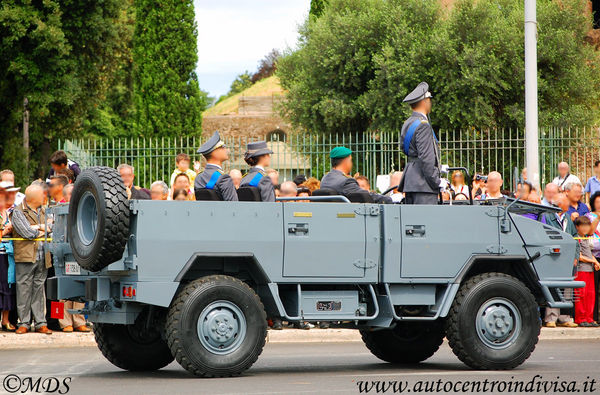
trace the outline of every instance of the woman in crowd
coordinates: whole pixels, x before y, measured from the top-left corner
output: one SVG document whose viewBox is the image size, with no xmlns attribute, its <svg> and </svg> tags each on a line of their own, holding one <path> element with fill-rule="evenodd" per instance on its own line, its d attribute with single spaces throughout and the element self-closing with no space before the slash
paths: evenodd
<svg viewBox="0 0 600 395">
<path fill-rule="evenodd" d="M 195 197 L 194 193 L 191 188 L 190 179 L 186 173 L 180 173 L 175 176 L 173 187 L 173 193 L 172 200 L 187 200 L 194 201 Z M 186 191 L 187 195 L 187 199 L 175 199 L 175 191 L 182 190 Z"/>
<path fill-rule="evenodd" d="M 15 308 L 15 274 L 14 259 L 12 241 L 2 241 L 0 244 L 0 300 L 1 322 L 2 329 L 8 331 L 14 331 L 17 329 L 9 322 L 9 312 Z M 0 188 L 0 242 L 4 237 L 8 237 L 12 232 L 12 226 L 9 220 L 9 216 L 7 202 L 7 193 L 4 188 Z"/>
<path fill-rule="evenodd" d="M 469 187 L 465 183 L 464 175 L 462 171 L 454 171 L 452 174 L 451 185 L 450 187 L 453 192 L 453 195 L 462 194 L 468 197 L 469 191 Z"/>
</svg>

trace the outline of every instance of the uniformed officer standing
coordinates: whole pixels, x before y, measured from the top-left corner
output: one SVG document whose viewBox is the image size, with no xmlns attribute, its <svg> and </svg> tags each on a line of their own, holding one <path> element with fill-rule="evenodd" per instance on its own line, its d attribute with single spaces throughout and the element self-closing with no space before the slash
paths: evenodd
<svg viewBox="0 0 600 395">
<path fill-rule="evenodd" d="M 244 159 L 248 165 L 253 166 L 240 182 L 240 187 L 256 187 L 259 189 L 261 197 L 261 201 L 266 202 L 275 202 L 275 196 L 274 187 L 270 177 L 266 176 L 265 168 L 270 166 L 270 160 L 272 152 L 268 147 L 265 141 L 248 143 L 247 147 L 247 151 L 244 156 Z"/>
<path fill-rule="evenodd" d="M 398 190 L 405 193 L 405 204 L 437 204 L 439 190 L 445 187 L 445 181 L 440 179 L 440 154 L 437 139 L 428 118 L 432 105 L 431 95 L 427 82 L 421 82 L 415 89 L 404 98 L 403 102 L 410 104 L 413 111 L 411 116 L 405 122 L 402 128 L 401 140 L 402 148 L 408 159 Z"/>
<path fill-rule="evenodd" d="M 197 152 L 203 155 L 207 159 L 207 164 L 203 172 L 195 178 L 194 187 L 196 191 L 203 188 L 215 190 L 215 191 L 223 201 L 238 201 L 237 193 L 232 180 L 230 176 L 223 171 L 222 167 L 222 163 L 229 159 L 228 151 L 217 130 L 208 141 L 199 148 Z"/>
<path fill-rule="evenodd" d="M 335 147 L 330 151 L 331 164 L 332 170 L 324 176 L 321 182 L 321 188 L 326 189 L 332 189 L 337 193 L 344 196 L 354 193 L 365 193 L 366 191 L 361 189 L 357 181 L 349 175 L 351 173 L 353 165 L 352 158 L 352 151 L 346 147 Z M 390 197 L 385 196 L 373 193 L 369 193 L 376 203 L 393 203 Z"/>
</svg>

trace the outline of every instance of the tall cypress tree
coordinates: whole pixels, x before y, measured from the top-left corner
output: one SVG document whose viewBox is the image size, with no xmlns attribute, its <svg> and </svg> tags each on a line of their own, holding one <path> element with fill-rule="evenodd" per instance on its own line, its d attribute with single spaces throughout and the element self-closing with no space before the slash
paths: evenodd
<svg viewBox="0 0 600 395">
<path fill-rule="evenodd" d="M 197 28 L 192 0 L 135 0 L 135 27 L 133 43 L 135 128 L 137 133 L 144 136 L 180 136 L 201 133 L 201 114 L 206 106 L 206 93 L 200 91 L 195 69 L 198 58 L 197 53 Z"/>
</svg>

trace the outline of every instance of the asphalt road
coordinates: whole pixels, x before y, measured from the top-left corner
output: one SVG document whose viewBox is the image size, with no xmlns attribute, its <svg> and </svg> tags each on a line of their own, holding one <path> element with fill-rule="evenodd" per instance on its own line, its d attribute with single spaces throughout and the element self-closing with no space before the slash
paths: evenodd
<svg viewBox="0 0 600 395">
<path fill-rule="evenodd" d="M 504 393 L 509 393 L 509 382 L 523 381 L 524 385 L 539 375 L 534 383 L 550 380 L 576 381 L 572 384 L 583 393 L 585 380 L 594 379 L 600 381 L 600 340 L 547 340 L 540 342 L 532 357 L 518 369 L 510 371 L 474 371 L 469 369 L 454 356 L 446 343 L 431 359 L 419 365 L 409 366 L 393 366 L 378 360 L 360 342 L 328 343 L 272 343 L 267 345 L 257 363 L 241 377 L 221 379 L 197 379 L 190 375 L 175 362 L 160 371 L 147 373 L 133 373 L 120 370 L 105 360 L 97 349 L 89 347 L 54 349 L 4 350 L 0 352 L 0 377 L 4 382 L 10 373 L 19 375 L 22 382 L 26 377 L 39 378 L 56 377 L 60 380 L 70 377 L 68 394 L 226 394 L 359 393 L 359 385 L 367 385 L 374 381 L 406 383 L 411 393 L 427 385 L 440 385 L 439 389 L 462 391 L 462 384 L 467 381 L 475 381 L 483 385 L 483 380 L 488 380 L 488 393 L 501 393 L 503 383 L 493 389 L 489 387 L 493 381 L 505 382 Z M 562 386 L 552 387 L 550 382 L 546 393 L 560 392 Z M 533 387 L 535 393 L 545 390 L 541 387 Z M 600 385 L 596 382 L 595 390 L 600 393 Z M 59 387 L 64 393 L 66 386 Z M 374 388 L 368 393 L 376 393 Z"/>
</svg>

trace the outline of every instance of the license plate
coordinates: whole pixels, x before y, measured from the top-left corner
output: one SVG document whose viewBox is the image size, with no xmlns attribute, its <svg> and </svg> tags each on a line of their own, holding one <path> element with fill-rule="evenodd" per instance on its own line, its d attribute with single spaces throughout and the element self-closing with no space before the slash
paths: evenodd
<svg viewBox="0 0 600 395">
<path fill-rule="evenodd" d="M 75 262 L 65 262 L 65 274 L 70 275 L 79 275 L 81 274 L 80 270 L 80 266 Z"/>
</svg>

